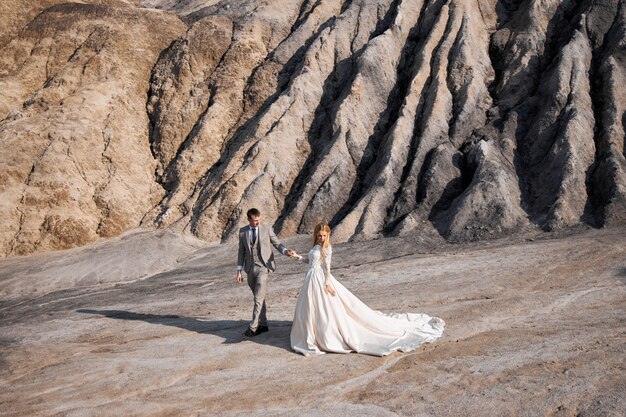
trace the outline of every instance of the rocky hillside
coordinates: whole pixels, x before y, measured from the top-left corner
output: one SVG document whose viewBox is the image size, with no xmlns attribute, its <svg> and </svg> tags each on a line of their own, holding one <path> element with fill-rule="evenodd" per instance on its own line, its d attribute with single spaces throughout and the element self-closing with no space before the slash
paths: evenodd
<svg viewBox="0 0 626 417">
<path fill-rule="evenodd" d="M 94 1 L 19 0 L 0 4 L 0 202 L 0 251 L 4 256 L 77 246 L 138 227 L 175 227 L 211 241 L 232 238 L 250 206 L 258 206 L 283 236 L 309 231 L 318 220 L 330 221 L 339 241 L 409 233 L 436 233 L 452 241 L 488 238 L 530 227 L 556 230 L 582 222 L 596 227 L 626 223 L 626 164 L 624 143 L 626 116 L 626 0 L 575 1 L 487 0 L 138 0 Z"/>
</svg>

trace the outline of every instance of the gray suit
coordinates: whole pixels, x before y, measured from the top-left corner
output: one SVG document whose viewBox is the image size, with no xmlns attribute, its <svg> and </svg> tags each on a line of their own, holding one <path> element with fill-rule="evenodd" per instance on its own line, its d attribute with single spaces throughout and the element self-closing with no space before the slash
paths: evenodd
<svg viewBox="0 0 626 417">
<path fill-rule="evenodd" d="M 251 242 L 249 225 L 242 227 L 239 231 L 238 265 L 242 266 L 248 277 L 248 284 L 254 295 L 254 305 L 252 319 L 249 328 L 255 332 L 259 326 L 267 326 L 265 298 L 267 287 L 267 283 L 269 272 L 275 270 L 274 254 L 270 245 L 272 245 L 282 253 L 287 249 L 278 239 L 271 227 L 260 223 L 258 228 L 256 242 Z"/>
</svg>

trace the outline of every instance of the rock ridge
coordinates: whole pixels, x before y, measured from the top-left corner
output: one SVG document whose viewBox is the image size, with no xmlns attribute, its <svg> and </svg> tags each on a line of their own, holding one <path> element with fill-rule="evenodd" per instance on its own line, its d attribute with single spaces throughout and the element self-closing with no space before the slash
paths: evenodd
<svg viewBox="0 0 626 417">
<path fill-rule="evenodd" d="M 309 232 L 318 221 L 330 222 L 337 241 L 360 240 L 411 233 L 439 234 L 449 241 L 489 239 L 527 229 L 559 230 L 583 223 L 598 228 L 626 223 L 626 161 L 624 154 L 626 3 L 622 0 L 583 1 L 405 0 L 170 1 L 166 0 L 66 3 L 49 0 L 7 9 L 3 19 L 12 19 L 0 33 L 2 56 L 0 63 L 0 140 L 6 150 L 0 157 L 3 229 L 0 238 L 3 256 L 74 247 L 138 227 L 174 228 L 213 242 L 232 239 L 250 206 L 260 207 L 283 237 Z"/>
</svg>

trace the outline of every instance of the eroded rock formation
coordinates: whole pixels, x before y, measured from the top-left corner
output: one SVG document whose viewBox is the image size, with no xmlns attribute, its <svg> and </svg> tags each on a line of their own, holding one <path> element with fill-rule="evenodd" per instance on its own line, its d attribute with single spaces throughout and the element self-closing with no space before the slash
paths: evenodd
<svg viewBox="0 0 626 417">
<path fill-rule="evenodd" d="M 337 240 L 362 239 L 434 229 L 448 240 L 473 240 L 505 234 L 528 226 L 552 230 L 583 222 L 596 227 L 626 222 L 626 162 L 624 155 L 626 1 L 434 0 L 359 0 L 185 1 L 149 0 L 54 5 L 51 0 L 3 14 L 13 22 L 0 32 L 3 43 L 0 66 L 0 114 L 2 225 L 0 244 L 7 255 L 74 246 L 139 226 L 184 228 L 209 241 L 232 238 L 250 206 L 258 206 L 281 234 L 307 233 L 319 221 L 331 221 Z"/>
</svg>

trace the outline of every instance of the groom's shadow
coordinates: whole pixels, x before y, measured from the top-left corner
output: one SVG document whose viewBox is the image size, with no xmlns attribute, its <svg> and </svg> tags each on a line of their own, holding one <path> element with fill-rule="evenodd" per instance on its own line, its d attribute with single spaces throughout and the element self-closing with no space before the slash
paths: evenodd
<svg viewBox="0 0 626 417">
<path fill-rule="evenodd" d="M 243 320 L 215 320 L 211 321 L 190 317 L 181 317 L 177 315 L 164 315 L 139 313 L 120 310 L 102 310 L 78 309 L 79 313 L 99 315 L 110 318 L 124 320 L 136 320 L 143 321 L 154 324 L 177 327 L 202 334 L 211 334 L 220 337 L 224 339 L 223 344 L 231 344 L 246 341 L 252 341 L 257 343 L 276 347 L 291 351 L 289 341 L 290 339 L 291 321 L 267 321 L 270 331 L 252 338 L 247 338 L 242 334 L 247 328 L 248 322 Z"/>
</svg>

